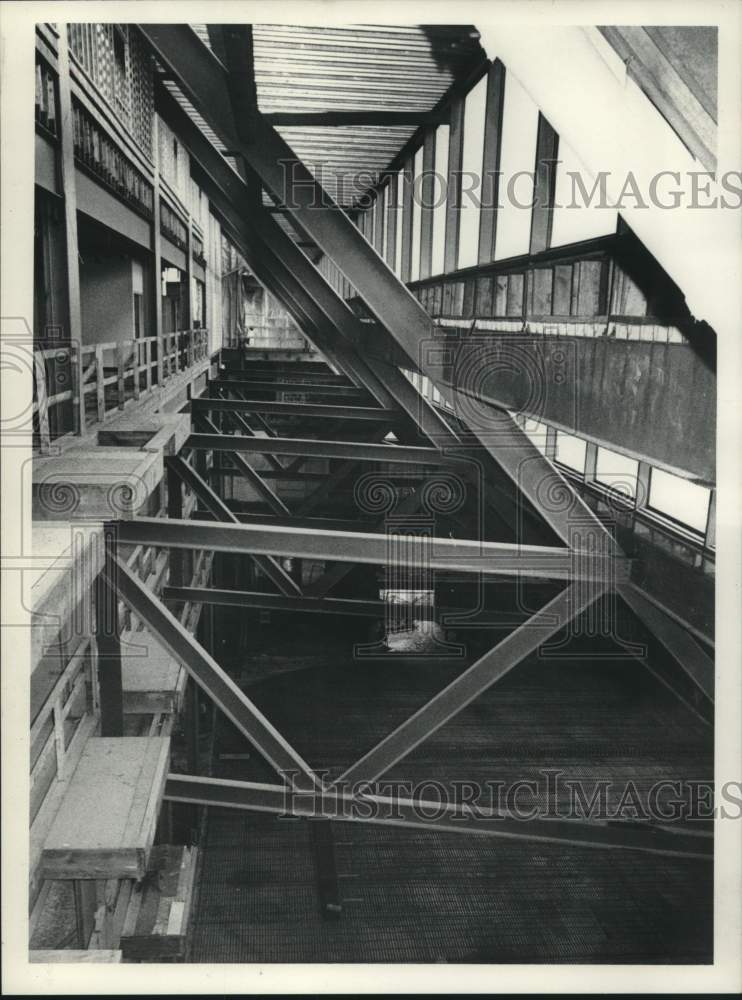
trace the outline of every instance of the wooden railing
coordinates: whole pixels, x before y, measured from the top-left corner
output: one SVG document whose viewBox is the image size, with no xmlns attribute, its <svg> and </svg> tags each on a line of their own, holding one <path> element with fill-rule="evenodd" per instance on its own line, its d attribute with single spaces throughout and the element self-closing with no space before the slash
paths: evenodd
<svg viewBox="0 0 742 1000">
<path fill-rule="evenodd" d="M 208 359 L 208 331 L 200 328 L 163 334 L 160 338 L 148 337 L 99 344 L 63 346 L 35 351 L 34 377 L 34 428 L 39 449 L 43 453 L 49 450 L 52 440 L 68 433 L 82 435 L 93 425 L 102 423 L 114 413 L 122 410 L 130 400 L 137 400 L 156 386 L 164 386 L 170 379 Z"/>
</svg>

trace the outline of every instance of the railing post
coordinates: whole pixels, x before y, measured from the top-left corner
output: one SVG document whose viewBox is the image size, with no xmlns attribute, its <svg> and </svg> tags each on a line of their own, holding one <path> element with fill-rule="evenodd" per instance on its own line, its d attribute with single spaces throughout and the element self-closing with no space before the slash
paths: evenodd
<svg viewBox="0 0 742 1000">
<path fill-rule="evenodd" d="M 157 384 L 160 385 L 165 381 L 165 335 L 163 332 L 157 339 Z"/>
<path fill-rule="evenodd" d="M 105 381 L 104 358 L 104 351 L 102 345 L 95 346 L 95 369 L 96 391 L 96 402 L 97 418 L 98 422 L 103 422 L 106 410 L 105 405 Z"/>
<path fill-rule="evenodd" d="M 151 343 L 149 338 L 146 338 L 143 345 L 144 349 L 145 375 L 146 376 L 145 383 L 146 391 L 149 392 L 152 387 L 151 356 Z"/>
<path fill-rule="evenodd" d="M 133 353 L 132 357 L 133 379 L 133 391 L 134 399 L 137 400 L 140 398 L 140 380 L 139 380 L 141 368 L 140 367 L 140 342 L 136 339 L 132 341 Z"/>
<path fill-rule="evenodd" d="M 188 345 L 188 367 L 192 368 L 195 362 L 195 340 L 197 332 L 194 328 L 188 331 L 188 337 L 187 341 Z"/>
<path fill-rule="evenodd" d="M 117 384 L 118 406 L 120 410 L 124 410 L 125 400 L 125 356 L 124 352 L 125 346 L 124 342 L 118 342 L 116 354 L 117 360 Z"/>
<path fill-rule="evenodd" d="M 72 401 L 76 416 L 76 434 L 80 437 L 86 430 L 85 410 L 85 398 L 83 380 L 84 376 L 83 367 L 83 353 L 82 346 L 79 342 L 75 345 L 70 347 L 70 356 L 72 380 Z"/>
<path fill-rule="evenodd" d="M 34 372 L 36 392 L 37 414 L 39 433 L 39 446 L 41 454 L 47 454 L 50 450 L 51 441 L 50 436 L 46 380 L 45 360 L 42 352 L 34 352 Z"/>
</svg>

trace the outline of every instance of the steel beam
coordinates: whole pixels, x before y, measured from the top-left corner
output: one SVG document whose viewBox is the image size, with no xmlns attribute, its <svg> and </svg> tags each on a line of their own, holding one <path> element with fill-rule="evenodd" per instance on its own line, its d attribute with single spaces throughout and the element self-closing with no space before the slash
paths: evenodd
<svg viewBox="0 0 742 1000">
<path fill-rule="evenodd" d="M 439 387 L 443 386 L 443 370 L 422 347 L 434 341 L 434 327 L 429 315 L 383 260 L 361 236 L 348 216 L 337 206 L 274 128 L 260 117 L 250 122 L 250 130 L 231 113 L 229 75 L 189 27 L 150 25 L 143 28 L 164 63 L 172 70 L 187 96 L 232 149 L 239 149 L 276 202 L 285 207 L 294 224 L 311 238 L 334 261 L 370 309 L 416 365 Z M 600 521 L 567 482 L 535 448 L 525 434 L 514 422 L 508 428 L 505 413 L 498 429 L 503 433 L 482 438 L 481 445 L 490 453 L 566 544 L 571 544 L 573 508 L 611 540 Z M 544 495 L 572 495 L 571 505 L 544 502 Z M 449 388 L 448 393 L 459 411 L 460 388 Z M 461 401 L 465 407 L 466 392 Z M 228 103 L 223 109 L 220 100 Z M 515 454 L 509 453 L 514 444 Z"/>
<path fill-rule="evenodd" d="M 629 850 L 713 860 L 713 834 L 707 831 L 649 823 L 551 818 L 522 819 L 511 814 L 472 805 L 463 807 L 439 801 L 375 795 L 332 788 L 313 793 L 292 793 L 282 786 L 170 773 L 166 782 L 164 798 L 169 801 L 269 813 L 274 815 L 319 818 L 349 822 L 362 822 L 435 832 L 498 837 L 538 843 L 560 843 L 580 847 Z"/>
<path fill-rule="evenodd" d="M 628 583 L 618 589 L 619 594 L 628 606 L 660 642 L 694 684 L 713 705 L 715 695 L 715 675 L 714 662 L 693 639 L 690 634 L 646 597 L 636 585 Z"/>
<path fill-rule="evenodd" d="M 385 421 L 391 424 L 400 419 L 400 413 L 395 410 L 373 407 L 364 407 L 352 405 L 332 405 L 270 401 L 254 399 L 235 400 L 201 397 L 192 400 L 191 405 L 195 412 L 204 411 L 226 411 L 256 413 L 284 416 L 302 416 L 310 418 L 332 418 L 342 420 Z"/>
<path fill-rule="evenodd" d="M 223 389 L 236 389 L 244 391 L 261 392 L 291 392 L 312 395 L 322 395 L 335 398 L 348 396 L 357 399 L 366 398 L 368 395 L 365 390 L 352 386 L 334 384 L 308 383 L 285 381 L 267 381 L 233 378 L 226 378 L 224 372 L 220 372 L 218 380 L 212 381 L 208 385 Z"/>
<path fill-rule="evenodd" d="M 116 522 L 119 541 L 125 544 L 141 544 L 225 552 L 346 561 L 383 565 L 389 561 L 390 551 L 389 537 L 378 533 L 344 532 L 241 523 L 217 523 L 194 520 L 172 521 L 160 518 L 138 518 Z M 426 563 L 433 568 L 490 575 L 523 576 L 547 579 L 579 579 L 622 582 L 628 571 L 628 562 L 600 556 L 585 558 L 567 549 L 481 541 L 394 534 L 394 551 L 410 565 Z"/>
<path fill-rule="evenodd" d="M 446 122 L 449 116 L 443 111 L 393 111 L 382 109 L 360 109 L 351 111 L 337 111 L 331 110 L 307 112 L 275 112 L 263 114 L 263 118 L 275 127 L 345 127 L 350 126 L 409 127 L 434 126 Z"/>
<path fill-rule="evenodd" d="M 300 455 L 310 458 L 328 458 L 412 465 L 443 466 L 454 466 L 458 468 L 468 464 L 465 459 L 441 453 L 433 448 L 387 444 L 369 444 L 362 442 L 342 442 L 297 438 L 281 438 L 275 437 L 267 439 L 236 435 L 202 434 L 190 434 L 184 446 L 197 450 L 212 450 L 250 452 L 264 454 Z"/>
<path fill-rule="evenodd" d="M 249 740 L 278 773 L 291 781 L 296 788 L 306 790 L 319 787 L 321 783 L 316 774 L 218 664 L 161 602 L 128 568 L 121 559 L 115 557 L 112 570 L 106 573 L 108 582 L 141 620 L 150 628 L 170 655 L 183 665 L 193 679 L 213 700 L 216 705 Z"/>
<path fill-rule="evenodd" d="M 257 608 L 278 611 L 324 613 L 379 618 L 384 616 L 385 605 L 383 601 L 303 597 L 286 597 L 258 592 L 191 587 L 166 587 L 163 592 L 163 599 L 177 601 L 193 601 L 207 605 Z"/>
<path fill-rule="evenodd" d="M 204 480 L 179 456 L 167 456 L 166 460 L 167 466 L 175 471 L 216 519 L 221 522 L 239 525 L 238 519 L 233 513 Z M 270 556 L 266 557 L 254 552 L 248 552 L 262 571 L 278 588 L 285 595 L 297 595 L 302 592 L 291 576 Z M 169 521 L 173 524 L 188 524 L 188 521 Z M 204 548 L 209 549 L 208 545 Z"/>
<path fill-rule="evenodd" d="M 342 786 L 373 783 L 452 718 L 532 653 L 545 641 L 565 627 L 604 593 L 605 587 L 594 584 L 572 584 L 478 660 L 342 774 L 337 783 Z"/>
<path fill-rule="evenodd" d="M 238 473 L 250 483 L 275 514 L 289 514 L 289 509 L 280 498 L 268 485 L 253 467 L 243 457 L 235 451 L 227 451 L 226 453 L 234 464 Z M 212 433 L 219 434 L 218 430 L 206 415 L 198 413 L 195 417 Z M 281 474 L 285 471 L 272 454 L 265 455 L 269 461 L 273 458 L 273 469 Z M 223 468 L 220 473 L 224 473 Z"/>
</svg>

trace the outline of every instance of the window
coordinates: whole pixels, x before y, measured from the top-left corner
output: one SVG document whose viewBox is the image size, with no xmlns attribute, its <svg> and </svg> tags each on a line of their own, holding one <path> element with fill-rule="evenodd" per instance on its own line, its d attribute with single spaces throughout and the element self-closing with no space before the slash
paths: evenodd
<svg viewBox="0 0 742 1000">
<path fill-rule="evenodd" d="M 556 458 L 559 463 L 566 466 L 571 469 L 580 473 L 584 473 L 586 454 L 586 442 L 582 439 L 563 432 L 557 432 Z"/>
<path fill-rule="evenodd" d="M 638 461 L 600 446 L 597 451 L 595 478 L 597 482 L 610 488 L 628 498 L 635 500 L 637 495 Z"/>
<path fill-rule="evenodd" d="M 421 231 L 422 211 L 420 201 L 422 183 L 420 179 L 422 174 L 423 158 L 423 149 L 421 146 L 415 154 L 413 163 L 412 234 L 410 281 L 416 281 L 420 277 Z"/>
<path fill-rule="evenodd" d="M 535 419 L 526 417 L 523 427 L 523 430 L 535 446 L 543 453 L 545 453 L 546 447 L 547 425 Z"/>
<path fill-rule="evenodd" d="M 648 506 L 653 510 L 683 524 L 700 533 L 705 533 L 711 491 L 707 488 L 666 472 L 653 468 L 651 472 Z"/>
<path fill-rule="evenodd" d="M 446 216 L 447 204 L 446 194 L 448 182 L 448 163 L 450 132 L 450 125 L 439 125 L 436 130 L 435 137 L 435 153 L 434 166 L 435 176 L 433 180 L 432 202 L 433 208 L 432 259 L 431 274 L 435 275 L 444 272 Z"/>
<path fill-rule="evenodd" d="M 503 110 L 502 146 L 500 168 L 502 175 L 497 224 L 495 259 L 499 260 L 529 252 L 533 193 L 533 176 L 536 154 L 538 122 L 538 107 L 509 70 L 506 76 Z"/>
<path fill-rule="evenodd" d="M 481 179 L 483 164 L 484 135 L 486 104 L 487 75 L 485 75 L 466 97 L 464 115 L 460 221 L 458 256 L 458 269 L 476 265 L 478 260 L 479 226 L 481 211 Z"/>
<path fill-rule="evenodd" d="M 556 171 L 555 198 L 551 246 L 559 246 L 616 232 L 618 210 L 598 207 L 601 203 L 600 187 L 596 187 L 595 194 L 591 197 L 596 181 L 570 147 L 559 138 L 559 160 Z M 580 183 L 584 187 L 586 195 L 582 194 Z"/>
<path fill-rule="evenodd" d="M 403 169 L 397 173 L 396 192 L 396 229 L 394 259 L 394 270 L 397 276 L 401 276 L 402 244 L 403 214 L 403 200 L 404 178 Z"/>
</svg>

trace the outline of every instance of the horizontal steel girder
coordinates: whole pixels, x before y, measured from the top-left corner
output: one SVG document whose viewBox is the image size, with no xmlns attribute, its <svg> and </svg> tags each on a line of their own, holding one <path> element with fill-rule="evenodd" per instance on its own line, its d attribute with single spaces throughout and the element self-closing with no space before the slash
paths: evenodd
<svg viewBox="0 0 742 1000">
<path fill-rule="evenodd" d="M 218 380 L 209 382 L 209 386 L 255 392 L 287 392 L 336 397 L 366 398 L 368 394 L 365 390 L 345 385 L 307 383 L 283 381 L 274 382 L 233 378 L 224 378 L 220 376 Z"/>
<path fill-rule="evenodd" d="M 385 444 L 369 444 L 362 442 L 343 442 L 309 439 L 273 437 L 269 439 L 247 437 L 238 435 L 202 434 L 196 433 L 189 436 L 185 443 L 186 449 L 251 452 L 255 453 L 293 455 L 311 458 L 328 458 L 403 464 L 409 465 L 448 466 L 472 465 L 466 459 L 443 453 L 434 448 Z"/>
<path fill-rule="evenodd" d="M 236 473 L 247 481 L 268 505 L 275 514 L 284 515 L 289 513 L 289 508 L 249 463 L 237 452 L 233 451 L 225 453 L 230 460 L 234 464 Z M 197 422 L 210 433 L 218 434 L 223 437 L 216 427 L 206 415 L 199 413 L 196 417 Z M 275 457 L 270 453 L 265 456 L 269 463 L 275 471 L 283 475 L 284 469 Z M 249 433 L 245 436 L 253 436 L 252 431 L 248 428 Z M 219 469 L 216 474 L 221 474 Z"/>
<path fill-rule="evenodd" d="M 386 565 L 392 552 L 407 565 L 454 570 L 476 574 L 524 576 L 546 579 L 593 579 L 613 586 L 627 578 L 628 562 L 609 557 L 559 548 L 444 538 L 432 538 L 402 533 L 406 530 L 404 523 L 390 534 L 331 531 L 246 523 L 224 524 L 194 520 L 179 520 L 155 518 L 137 518 L 116 523 L 119 541 L 124 544 L 138 544 L 250 554 L 265 554 L 321 560 L 336 560 Z"/>
<path fill-rule="evenodd" d="M 212 588 L 180 587 L 166 587 L 163 592 L 163 599 L 178 601 L 195 601 L 207 605 L 256 608 L 281 611 L 323 613 L 380 618 L 384 616 L 386 604 L 382 601 L 326 598 L 294 597 L 285 597 L 257 592 L 227 590 Z"/>
<path fill-rule="evenodd" d="M 437 801 L 345 792 L 334 788 L 314 793 L 291 793 L 282 786 L 170 773 L 166 782 L 164 798 L 169 801 L 263 812 L 281 816 L 309 817 L 352 822 L 362 822 L 438 832 L 499 837 L 530 842 L 565 843 L 579 847 L 629 850 L 713 860 L 713 837 L 710 832 L 650 824 L 552 818 L 521 819 L 514 816 L 471 806 L 463 807 Z"/>
<path fill-rule="evenodd" d="M 400 412 L 385 408 L 286 402 L 249 399 L 228 399 L 200 397 L 191 401 L 191 407 L 195 412 L 204 411 L 228 411 L 252 413 L 260 413 L 283 416 L 303 416 L 309 418 L 332 418 L 342 420 L 357 420 L 393 423 L 400 420 Z"/>
<path fill-rule="evenodd" d="M 320 786 L 319 779 L 309 766 L 272 725 L 246 695 L 165 606 L 125 564 L 120 558 L 115 558 L 109 582 L 140 620 L 150 628 L 170 655 L 183 665 L 194 680 L 213 700 L 217 706 L 250 741 L 279 774 L 289 777 L 295 786 L 304 790 Z"/>
</svg>

